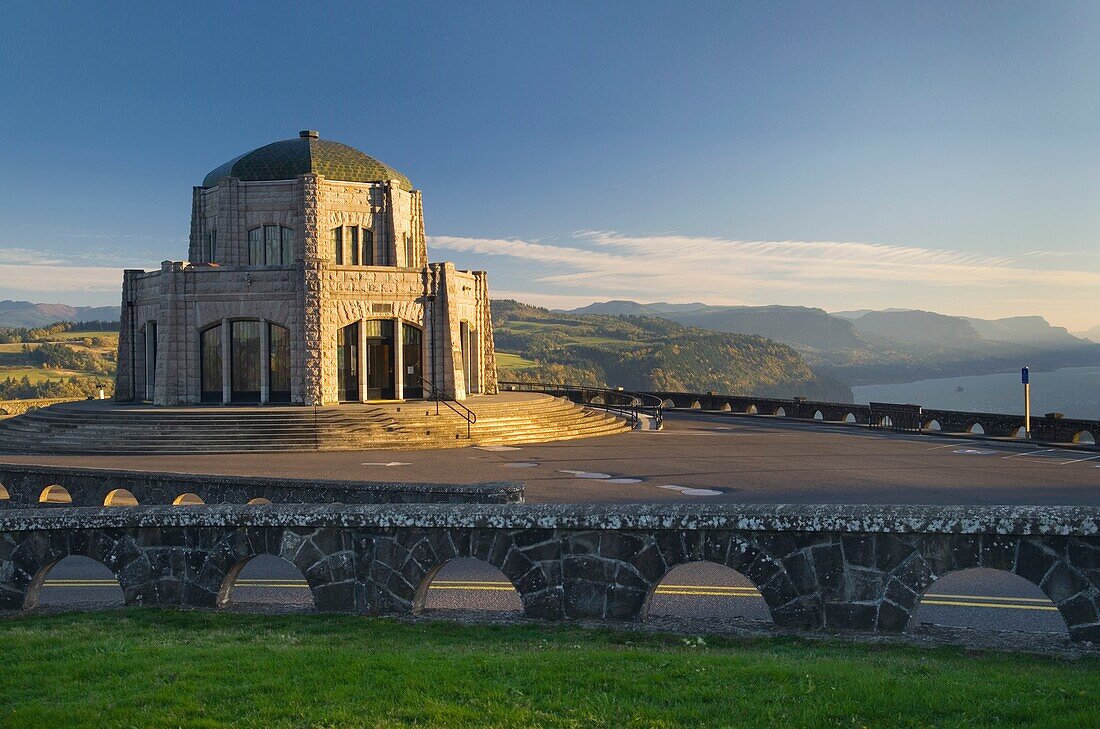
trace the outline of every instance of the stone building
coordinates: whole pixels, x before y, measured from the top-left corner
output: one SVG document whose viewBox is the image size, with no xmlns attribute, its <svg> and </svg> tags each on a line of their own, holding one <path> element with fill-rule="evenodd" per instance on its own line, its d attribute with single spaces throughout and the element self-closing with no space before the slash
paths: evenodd
<svg viewBox="0 0 1100 729">
<path fill-rule="evenodd" d="M 207 403 L 293 403 L 306 405 L 420 398 L 426 395 L 425 380 L 453 399 L 497 391 L 493 338 L 485 273 L 456 270 L 452 263 L 428 263 L 421 194 L 404 175 L 347 145 L 320 139 L 316 131 L 302 131 L 299 137 L 265 145 L 216 167 L 193 192 L 188 261 L 164 261 L 158 271 L 127 270 L 124 275 L 116 399 L 168 405 Z"/>
</svg>

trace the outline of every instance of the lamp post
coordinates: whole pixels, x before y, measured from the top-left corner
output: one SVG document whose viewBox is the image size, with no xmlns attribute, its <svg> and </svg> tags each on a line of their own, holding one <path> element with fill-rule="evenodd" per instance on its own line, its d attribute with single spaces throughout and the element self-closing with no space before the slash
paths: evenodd
<svg viewBox="0 0 1100 729">
<path fill-rule="evenodd" d="M 1026 366 L 1021 368 L 1021 380 L 1024 390 L 1024 422 L 1025 438 L 1031 440 L 1031 431 L 1030 427 L 1031 413 L 1030 388 L 1029 377 L 1029 368 Z"/>
</svg>

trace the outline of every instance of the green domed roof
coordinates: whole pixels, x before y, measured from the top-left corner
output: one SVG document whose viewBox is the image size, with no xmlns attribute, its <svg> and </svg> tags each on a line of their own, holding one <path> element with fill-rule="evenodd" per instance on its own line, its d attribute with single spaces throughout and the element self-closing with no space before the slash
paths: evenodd
<svg viewBox="0 0 1100 729">
<path fill-rule="evenodd" d="M 213 187 L 224 177 L 236 177 L 243 181 L 289 180 L 308 173 L 321 175 L 328 179 L 352 182 L 376 182 L 386 180 L 398 180 L 402 189 L 412 190 L 412 184 L 406 176 L 381 162 L 349 146 L 337 142 L 319 139 L 315 131 L 302 131 L 299 137 L 271 143 L 235 158 L 214 169 L 204 177 L 203 187 Z"/>
</svg>

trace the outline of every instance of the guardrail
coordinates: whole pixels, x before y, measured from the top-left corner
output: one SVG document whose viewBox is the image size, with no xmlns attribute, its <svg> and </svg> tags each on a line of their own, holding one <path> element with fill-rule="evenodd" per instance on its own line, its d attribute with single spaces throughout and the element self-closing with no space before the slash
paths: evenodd
<svg viewBox="0 0 1100 729">
<path fill-rule="evenodd" d="M 625 417 L 634 429 L 640 425 L 642 415 L 653 418 L 656 430 L 663 426 L 663 415 L 662 400 L 650 394 L 609 388 L 561 384 L 509 381 L 502 381 L 498 384 L 501 390 L 540 392 L 565 397 L 579 404 L 608 410 Z"/>
</svg>

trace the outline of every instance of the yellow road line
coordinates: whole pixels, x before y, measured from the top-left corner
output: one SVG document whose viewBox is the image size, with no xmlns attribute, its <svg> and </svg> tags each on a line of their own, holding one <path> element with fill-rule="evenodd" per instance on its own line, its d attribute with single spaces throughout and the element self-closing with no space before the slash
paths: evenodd
<svg viewBox="0 0 1100 729">
<path fill-rule="evenodd" d="M 1025 610 L 1056 611 L 1057 608 L 1053 606 L 1029 605 L 1009 604 L 1001 603 L 967 602 L 943 600 L 922 600 L 920 605 L 936 605 L 970 607 L 999 608 Z"/>
<path fill-rule="evenodd" d="M 957 595 L 959 594 L 946 594 L 926 593 L 923 597 L 930 598 L 965 599 L 982 600 L 1046 603 L 1051 601 L 1047 598 L 1001 597 L 991 596 Z"/>
</svg>

